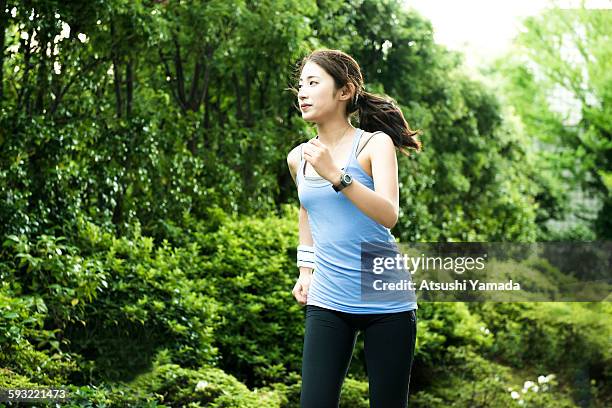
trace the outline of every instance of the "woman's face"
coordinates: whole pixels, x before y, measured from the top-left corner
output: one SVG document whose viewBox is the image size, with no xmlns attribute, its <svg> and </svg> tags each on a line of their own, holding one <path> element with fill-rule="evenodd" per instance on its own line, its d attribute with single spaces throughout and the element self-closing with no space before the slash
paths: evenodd
<svg viewBox="0 0 612 408">
<path fill-rule="evenodd" d="M 338 114 L 342 115 L 341 111 L 342 105 L 337 102 L 342 92 L 338 92 L 334 98 L 333 92 L 335 84 L 333 78 L 322 68 L 314 62 L 310 61 L 303 66 L 298 86 L 299 90 L 298 95 L 298 101 L 303 119 L 309 122 L 320 123 Z"/>
</svg>

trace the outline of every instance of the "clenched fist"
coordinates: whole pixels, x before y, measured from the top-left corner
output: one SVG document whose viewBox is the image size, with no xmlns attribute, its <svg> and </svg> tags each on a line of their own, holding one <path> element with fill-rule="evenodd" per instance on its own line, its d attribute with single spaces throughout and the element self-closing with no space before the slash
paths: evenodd
<svg viewBox="0 0 612 408">
<path fill-rule="evenodd" d="M 325 179 L 333 183 L 339 182 L 339 178 L 341 171 L 335 164 L 332 158 L 329 148 L 317 139 L 311 139 L 303 146 L 303 152 L 305 160 L 313 167 L 317 174 L 318 174 Z"/>
<path fill-rule="evenodd" d="M 309 287 L 312 279 L 312 272 L 300 272 L 300 275 L 292 291 L 292 293 L 298 302 L 302 305 L 306 304 Z"/>
</svg>

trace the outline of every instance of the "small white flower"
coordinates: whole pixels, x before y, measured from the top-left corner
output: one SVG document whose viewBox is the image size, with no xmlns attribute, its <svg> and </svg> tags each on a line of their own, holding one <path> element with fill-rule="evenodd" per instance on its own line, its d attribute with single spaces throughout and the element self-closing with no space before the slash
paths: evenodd
<svg viewBox="0 0 612 408">
<path fill-rule="evenodd" d="M 532 388 L 532 389 L 534 392 L 538 392 L 539 391 L 539 387 L 538 385 L 534 385 Z"/>
<path fill-rule="evenodd" d="M 519 406 L 520 405 L 523 405 L 524 403 L 524 399 L 523 401 L 522 399 L 518 401 Z"/>
<path fill-rule="evenodd" d="M 527 390 L 532 387 L 535 383 L 531 381 L 527 380 L 529 381 L 525 381 L 523 388 Z"/>
<path fill-rule="evenodd" d="M 201 380 L 200 382 L 199 380 L 195 388 L 195 391 L 201 391 L 205 389 L 205 388 L 210 384 L 206 381 Z"/>
<path fill-rule="evenodd" d="M 14 19 L 15 18 L 17 14 L 17 10 L 16 7 L 13 7 L 11 10 L 11 15 Z"/>
<path fill-rule="evenodd" d="M 36 31 L 34 31 L 30 41 L 30 46 L 33 47 L 37 47 L 39 43 L 36 39 Z"/>
<path fill-rule="evenodd" d="M 79 33 L 77 36 L 79 40 L 83 43 L 87 42 L 88 38 L 84 33 Z"/>
<path fill-rule="evenodd" d="M 517 399 L 521 396 L 520 395 L 518 392 L 514 391 L 511 392 L 511 396 L 513 399 Z"/>
<path fill-rule="evenodd" d="M 20 37 L 22 38 L 20 39 L 27 40 L 29 38 L 29 34 L 27 32 L 23 31 L 22 30 Z"/>
<path fill-rule="evenodd" d="M 66 22 L 62 22 L 62 30 L 60 34 L 63 38 L 69 38 L 70 34 L 70 27 Z"/>
<path fill-rule="evenodd" d="M 57 75 L 61 74 L 61 65 L 58 61 L 54 61 L 54 71 Z"/>
<path fill-rule="evenodd" d="M 547 377 L 546 377 L 542 375 L 541 375 L 539 376 L 538 377 L 538 383 L 541 384 L 546 383 L 548 381 Z"/>
</svg>

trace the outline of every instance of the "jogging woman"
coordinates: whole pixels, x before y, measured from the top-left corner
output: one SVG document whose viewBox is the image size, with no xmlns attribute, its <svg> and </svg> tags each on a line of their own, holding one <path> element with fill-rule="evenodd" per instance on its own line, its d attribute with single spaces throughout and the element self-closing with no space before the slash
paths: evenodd
<svg viewBox="0 0 612 408">
<path fill-rule="evenodd" d="M 399 195 L 396 147 L 406 154 L 405 147 L 420 151 L 422 146 L 392 99 L 365 92 L 360 67 L 352 57 L 339 50 L 317 50 L 304 58 L 298 68 L 300 82 L 296 91 L 303 120 L 316 124 L 317 136 L 293 149 L 287 156 L 287 163 L 297 187 L 300 202 L 298 259 L 299 275 L 293 291 L 296 300 L 305 307 L 305 334 L 303 346 L 301 408 L 325 408 L 338 407 L 341 387 L 347 374 L 358 333 L 363 333 L 366 370 L 368 376 L 370 406 L 377 408 L 403 408 L 407 406 L 410 377 L 416 338 L 416 302 L 414 297 L 407 297 L 364 301 L 361 290 L 361 242 L 396 242 L 390 230 L 398 221 Z M 350 120 L 353 113 L 358 114 L 359 127 L 354 127 Z"/>
</svg>

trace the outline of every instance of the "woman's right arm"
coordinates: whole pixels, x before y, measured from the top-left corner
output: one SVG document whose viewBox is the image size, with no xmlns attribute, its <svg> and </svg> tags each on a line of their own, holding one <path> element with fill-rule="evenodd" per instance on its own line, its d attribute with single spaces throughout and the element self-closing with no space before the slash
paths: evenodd
<svg viewBox="0 0 612 408">
<path fill-rule="evenodd" d="M 299 269 L 299 277 L 294 287 L 292 292 L 297 301 L 301 304 L 305 304 L 310 284 L 312 278 L 313 268 L 301 266 Z M 300 204 L 299 218 L 298 225 L 299 231 L 298 238 L 299 244 L 304 245 L 313 246 L 313 240 L 309 223 L 307 210 Z M 300 161 L 300 146 L 296 146 L 287 156 L 287 161 L 290 172 L 294 182 L 297 187 L 296 177 Z"/>
<path fill-rule="evenodd" d="M 300 204 L 299 221 L 299 244 L 304 245 L 313 246 L 313 240 L 310 229 L 307 210 Z M 305 273 L 312 273 L 314 268 L 309 268 L 304 266 L 299 267 L 300 274 Z"/>
</svg>

